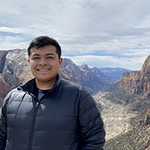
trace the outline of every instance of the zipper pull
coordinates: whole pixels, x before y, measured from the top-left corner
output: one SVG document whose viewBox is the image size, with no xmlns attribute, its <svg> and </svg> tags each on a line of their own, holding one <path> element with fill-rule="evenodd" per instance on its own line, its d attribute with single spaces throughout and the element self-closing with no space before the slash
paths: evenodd
<svg viewBox="0 0 150 150">
<path fill-rule="evenodd" d="M 36 108 L 39 106 L 40 102 L 37 101 L 36 104 Z"/>
</svg>

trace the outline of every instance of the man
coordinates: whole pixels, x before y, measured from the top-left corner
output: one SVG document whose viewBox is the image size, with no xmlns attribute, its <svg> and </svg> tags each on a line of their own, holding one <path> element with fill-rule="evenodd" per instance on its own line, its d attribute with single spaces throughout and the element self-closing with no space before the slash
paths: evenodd
<svg viewBox="0 0 150 150">
<path fill-rule="evenodd" d="M 94 100 L 90 94 L 84 88 L 80 86 L 60 78 L 58 71 L 61 66 L 63 60 L 61 57 L 61 48 L 57 41 L 53 39 L 46 36 L 41 36 L 34 39 L 30 44 L 28 48 L 28 53 L 29 57 L 28 62 L 30 66 L 32 74 L 36 77 L 23 85 L 9 92 L 4 101 L 2 108 L 1 118 L 0 125 L 0 150 L 102 150 L 104 145 L 105 139 L 105 133 L 102 120 L 99 112 L 97 108 Z"/>
</svg>

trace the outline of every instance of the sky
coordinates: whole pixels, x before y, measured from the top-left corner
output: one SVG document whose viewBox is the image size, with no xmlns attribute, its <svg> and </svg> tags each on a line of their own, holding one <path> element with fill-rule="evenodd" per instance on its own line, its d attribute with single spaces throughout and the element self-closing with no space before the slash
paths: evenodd
<svg viewBox="0 0 150 150">
<path fill-rule="evenodd" d="M 84 0 L 31 0 L 33 1 L 25 0 L 24 1 L 18 0 L 0 0 L 0 50 L 27 49 L 29 44 L 35 37 L 44 35 L 49 36 L 57 40 L 60 44 L 62 48 L 62 57 L 71 59 L 75 64 L 80 65 L 84 63 L 91 67 L 96 67 L 100 68 L 105 67 L 111 67 L 115 68 L 117 67 L 129 69 L 134 71 L 137 70 L 141 70 L 143 64 L 145 60 L 150 54 L 150 0 Z"/>
</svg>

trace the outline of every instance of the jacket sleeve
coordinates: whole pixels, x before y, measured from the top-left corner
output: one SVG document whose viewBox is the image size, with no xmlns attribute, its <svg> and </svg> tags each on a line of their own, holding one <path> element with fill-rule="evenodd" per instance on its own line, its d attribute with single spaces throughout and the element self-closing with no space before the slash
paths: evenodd
<svg viewBox="0 0 150 150">
<path fill-rule="evenodd" d="M 103 150 L 103 148 L 105 141 L 105 132 L 102 117 L 101 119 L 101 115 L 96 105 L 96 103 L 92 96 L 87 91 L 82 88 L 80 95 L 79 112 L 79 123 L 80 127 L 81 141 L 81 150 Z"/>
<path fill-rule="evenodd" d="M 2 107 L 0 111 L 1 111 L 0 116 L 0 150 L 5 150 L 6 145 L 7 133 L 7 123 L 6 108 L 6 104 L 9 98 L 9 93 L 4 100 Z"/>
</svg>

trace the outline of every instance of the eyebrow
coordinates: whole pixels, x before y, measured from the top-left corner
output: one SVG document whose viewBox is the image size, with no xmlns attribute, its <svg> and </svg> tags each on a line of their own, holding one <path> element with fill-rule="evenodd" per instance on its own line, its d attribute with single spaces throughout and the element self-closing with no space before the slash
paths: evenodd
<svg viewBox="0 0 150 150">
<path fill-rule="evenodd" d="M 48 53 L 45 55 L 54 55 L 54 53 Z"/>
<path fill-rule="evenodd" d="M 32 57 L 36 56 L 40 56 L 40 54 L 33 54 Z M 52 53 L 47 53 L 46 56 L 51 55 L 55 55 Z"/>
</svg>

